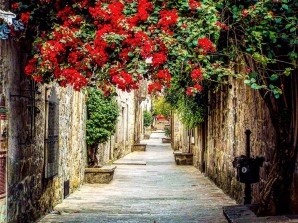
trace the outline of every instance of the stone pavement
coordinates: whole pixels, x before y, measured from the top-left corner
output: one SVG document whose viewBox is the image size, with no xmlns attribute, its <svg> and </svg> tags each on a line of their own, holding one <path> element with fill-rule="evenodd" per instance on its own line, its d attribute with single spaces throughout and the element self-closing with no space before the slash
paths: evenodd
<svg viewBox="0 0 298 223">
<path fill-rule="evenodd" d="M 143 141 L 142 143 L 147 143 L 147 152 L 134 152 L 117 161 L 114 178 L 110 184 L 85 185 L 80 189 L 71 195 L 55 208 L 55 212 L 48 215 L 39 221 L 40 223 L 53 222 L 62 222 L 111 223 L 222 223 L 227 222 L 222 213 L 222 206 L 233 205 L 236 203 L 227 196 L 193 166 L 176 166 L 174 162 L 173 152 L 170 147 L 170 144 L 162 144 L 161 139 L 165 134 L 156 132 L 152 134 L 150 140 Z"/>
</svg>

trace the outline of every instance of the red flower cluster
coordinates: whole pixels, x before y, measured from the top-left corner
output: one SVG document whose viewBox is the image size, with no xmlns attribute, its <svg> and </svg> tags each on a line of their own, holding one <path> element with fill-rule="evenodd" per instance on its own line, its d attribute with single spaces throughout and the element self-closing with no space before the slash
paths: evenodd
<svg viewBox="0 0 298 223">
<path fill-rule="evenodd" d="M 207 38 L 199 38 L 198 40 L 198 44 L 201 48 L 202 49 L 201 54 L 207 54 L 209 52 L 215 52 L 215 47 L 214 47 L 212 42 Z"/>
<path fill-rule="evenodd" d="M 68 84 L 71 84 L 75 90 L 79 91 L 81 88 L 86 86 L 88 82 L 88 80 L 80 73 L 75 69 L 63 69 L 61 73 L 61 76 L 63 79 L 60 83 L 61 86 L 65 87 L 67 83 Z"/>
<path fill-rule="evenodd" d="M 11 7 L 14 11 L 15 10 L 19 9 L 20 5 L 19 3 L 15 3 L 11 5 Z"/>
<path fill-rule="evenodd" d="M 153 65 L 157 67 L 163 64 L 167 61 L 166 55 L 162 52 L 156 52 L 158 53 L 154 53 L 153 56 Z"/>
<path fill-rule="evenodd" d="M 201 85 L 197 84 L 195 84 L 194 87 L 188 87 L 186 91 L 186 94 L 191 96 L 198 92 L 201 92 L 203 89 Z"/>
<path fill-rule="evenodd" d="M 28 24 L 30 17 L 30 12 L 25 12 L 27 13 L 22 13 L 21 15 L 21 19 L 23 24 Z"/>
<path fill-rule="evenodd" d="M 214 24 L 217 26 L 221 28 L 226 30 L 227 32 L 229 29 L 229 27 L 225 24 L 218 21 Z"/>
<path fill-rule="evenodd" d="M 113 68 L 110 72 L 110 74 L 112 77 L 112 82 L 117 85 L 118 88 L 124 91 L 130 92 L 131 89 L 138 89 L 138 78 L 134 79 L 133 75 L 126 72 L 127 71 L 121 70 L 120 72 L 116 73 L 117 71 L 114 69 Z"/>
<path fill-rule="evenodd" d="M 200 7 L 201 7 L 201 3 L 194 0 L 189 0 L 188 2 L 191 9 L 192 10 L 194 10 Z"/>
<path fill-rule="evenodd" d="M 162 69 L 164 70 L 159 70 L 156 76 L 152 76 L 153 80 L 153 83 L 149 84 L 148 87 L 148 93 L 150 94 L 158 92 L 162 90 L 163 86 L 170 87 L 171 75 L 168 69 Z"/>
<path fill-rule="evenodd" d="M 202 72 L 201 69 L 196 69 L 192 71 L 191 76 L 193 80 L 197 82 L 203 80 Z"/>
<path fill-rule="evenodd" d="M 148 84 L 148 94 L 150 94 L 161 91 L 163 87 L 162 86 L 161 84 L 157 82 L 153 82 L 153 83 Z"/>
<path fill-rule="evenodd" d="M 87 85 L 89 79 L 93 81 L 106 93 L 110 93 L 113 85 L 124 91 L 138 88 L 139 81 L 143 78 L 140 74 L 145 69 L 152 82 L 149 86 L 149 93 L 161 91 L 163 87 L 169 87 L 171 78 L 169 70 L 165 68 L 169 60 L 167 45 L 170 41 L 157 37 L 161 31 L 167 34 L 172 34 L 178 23 L 178 9 L 167 9 L 167 3 L 163 3 L 163 9 L 159 11 L 160 17 L 157 24 L 148 25 L 147 21 L 153 9 L 153 3 L 148 0 L 128 0 L 124 1 L 116 0 L 100 0 L 96 1 L 84 0 L 71 0 L 66 2 L 59 0 L 38 0 L 47 4 L 51 1 L 56 8 L 57 14 L 56 24 L 51 33 L 42 34 L 42 39 L 37 43 L 38 52 L 26 67 L 25 72 L 37 81 L 55 80 L 62 86 L 71 85 L 74 89 L 78 90 Z M 198 42 L 202 55 L 216 50 L 209 38 L 200 38 Z M 196 69 L 190 74 L 195 84 L 188 92 L 196 92 L 201 90 L 199 83 L 203 78 L 201 69 Z M 201 3 L 194 0 L 188 0 L 191 11 L 201 7 Z M 21 15 L 23 22 L 28 23 L 30 16 L 29 12 Z M 182 24 L 180 28 L 187 28 L 187 24 Z M 142 31 L 143 25 L 148 28 Z"/>
<path fill-rule="evenodd" d="M 243 9 L 242 11 L 242 15 L 243 17 L 247 17 L 249 13 L 250 12 L 246 9 Z"/>
<path fill-rule="evenodd" d="M 158 23 L 158 26 L 165 32 L 171 35 L 174 33 L 170 30 L 171 26 L 176 25 L 178 21 L 179 16 L 178 15 L 177 9 L 175 9 L 171 11 L 165 10 L 161 10 L 160 13 L 161 18 L 160 19 Z"/>
<path fill-rule="evenodd" d="M 198 83 L 203 80 L 202 71 L 199 67 L 198 69 L 194 69 L 191 74 L 191 77 L 192 79 L 195 83 L 193 87 L 188 87 L 186 91 L 186 94 L 191 95 L 191 96 L 198 92 L 202 91 L 203 90 L 201 85 Z"/>
</svg>

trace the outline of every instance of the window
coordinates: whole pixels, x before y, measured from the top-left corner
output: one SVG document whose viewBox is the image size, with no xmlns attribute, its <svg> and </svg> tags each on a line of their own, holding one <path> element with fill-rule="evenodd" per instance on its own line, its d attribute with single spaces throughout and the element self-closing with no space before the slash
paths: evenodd
<svg viewBox="0 0 298 223">
<path fill-rule="evenodd" d="M 45 142 L 45 177 L 46 179 L 51 178 L 57 175 L 58 173 L 58 149 L 59 127 L 59 104 L 56 91 L 55 88 L 52 88 L 51 93 L 48 100 L 46 104 L 46 128 L 45 137 L 46 135 Z"/>
</svg>

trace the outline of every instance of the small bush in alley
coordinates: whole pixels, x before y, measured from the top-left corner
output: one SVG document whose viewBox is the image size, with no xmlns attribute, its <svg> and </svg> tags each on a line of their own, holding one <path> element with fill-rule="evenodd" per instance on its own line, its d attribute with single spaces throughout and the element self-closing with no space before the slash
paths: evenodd
<svg viewBox="0 0 298 223">
<path fill-rule="evenodd" d="M 90 89 L 88 91 L 87 112 L 86 135 L 86 139 L 88 146 L 88 151 L 89 165 L 97 165 L 98 163 L 96 158 L 96 154 L 98 146 L 98 144 L 103 143 L 109 140 L 110 136 L 112 136 L 115 132 L 119 110 L 118 105 L 113 96 L 105 97 L 101 90 Z"/>
<path fill-rule="evenodd" d="M 144 120 L 144 125 L 145 127 L 149 127 L 152 123 L 152 117 L 151 113 L 146 110 L 145 110 L 143 114 Z"/>
</svg>

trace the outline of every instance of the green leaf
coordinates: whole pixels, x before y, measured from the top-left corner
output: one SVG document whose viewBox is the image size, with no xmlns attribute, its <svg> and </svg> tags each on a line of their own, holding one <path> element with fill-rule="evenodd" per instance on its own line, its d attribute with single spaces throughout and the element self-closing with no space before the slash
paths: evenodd
<svg viewBox="0 0 298 223">
<path fill-rule="evenodd" d="M 286 10 L 290 9 L 289 8 L 288 5 L 284 4 L 282 4 L 282 8 Z"/>
<path fill-rule="evenodd" d="M 289 76 L 291 73 L 293 69 L 294 68 L 290 68 L 290 66 L 288 69 L 287 67 L 283 73 L 285 76 Z"/>
<path fill-rule="evenodd" d="M 295 32 L 296 31 L 296 27 L 292 27 L 290 30 L 290 32 Z"/>
<path fill-rule="evenodd" d="M 276 23 L 280 23 L 282 19 L 281 18 L 277 18 L 275 21 Z"/>
<path fill-rule="evenodd" d="M 250 85 L 251 84 L 251 80 L 244 80 L 244 83 Z"/>
<path fill-rule="evenodd" d="M 269 79 L 272 81 L 273 81 L 277 80 L 279 76 L 276 74 L 272 74 L 274 75 L 271 75 Z"/>
</svg>

